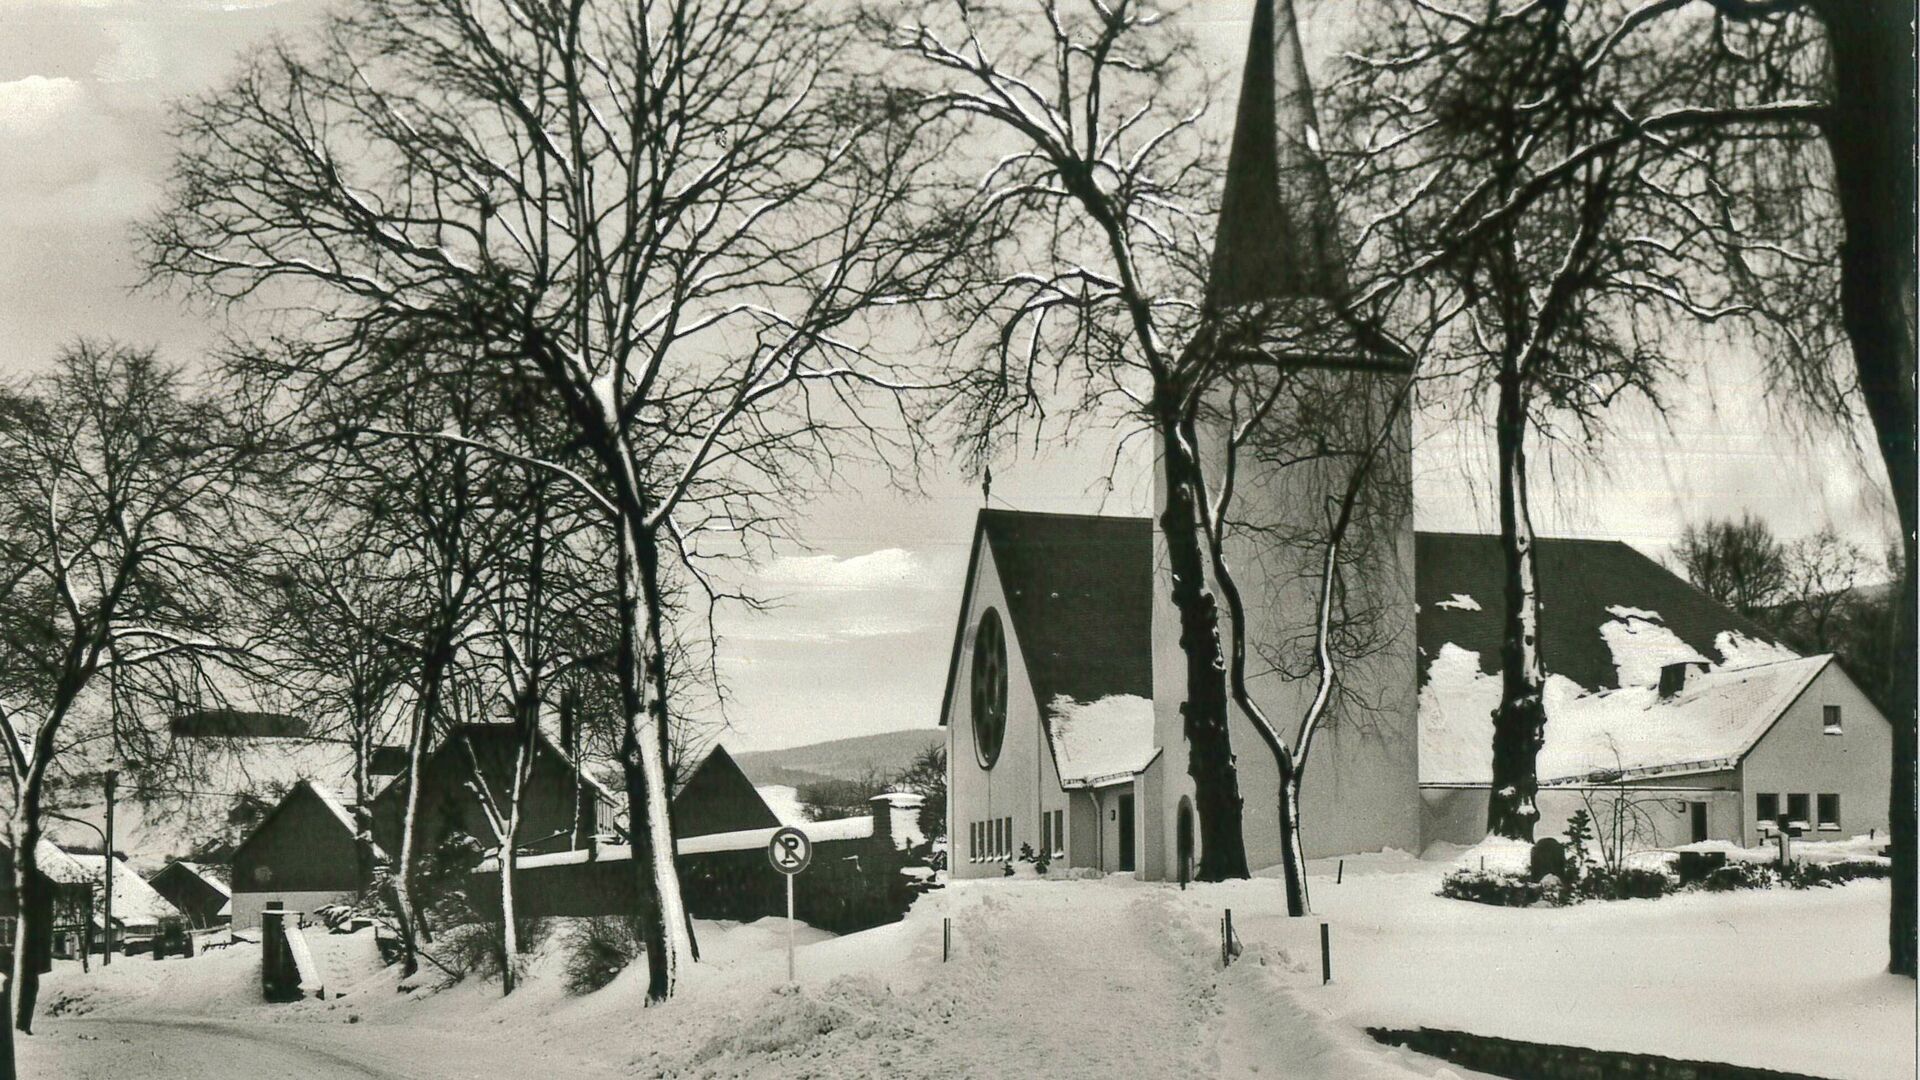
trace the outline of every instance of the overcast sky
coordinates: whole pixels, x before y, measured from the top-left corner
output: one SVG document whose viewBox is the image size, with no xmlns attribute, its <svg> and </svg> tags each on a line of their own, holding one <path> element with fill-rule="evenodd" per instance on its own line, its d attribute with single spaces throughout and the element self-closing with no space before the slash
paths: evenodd
<svg viewBox="0 0 1920 1080">
<path fill-rule="evenodd" d="M 53 4 L 0 0 L 0 370 L 30 372 L 76 335 L 109 336 L 158 346 L 171 359 L 192 364 L 223 331 L 218 319 L 152 293 L 137 293 L 128 228 L 158 197 L 169 157 L 165 104 L 216 85 L 243 51 L 273 33 L 297 37 L 324 5 L 316 0 L 88 0 Z M 727 618 L 722 666 L 733 691 L 731 747 L 756 749 L 935 723 L 979 490 L 949 465 L 935 465 L 922 498 L 896 495 L 857 474 L 806 504 L 795 530 L 808 546 L 762 566 L 757 585 L 785 602 L 770 615 Z M 1615 410 L 1614 430 L 1595 461 L 1556 460 L 1536 473 L 1537 526 L 1546 534 L 1623 539 L 1662 557 L 1685 522 L 1752 511 L 1790 538 L 1830 526 L 1877 551 L 1891 533 L 1881 471 L 1867 432 L 1813 431 L 1767 397 L 1751 357 L 1702 352 L 1697 383 L 1672 395 L 1679 406 L 1663 420 L 1638 407 Z M 1111 492 L 1104 483 L 1118 434 L 1082 438 L 1072 449 L 995 464 L 994 505 L 1080 512 L 1146 513 L 1151 497 L 1146 460 L 1135 454 Z M 1494 526 L 1489 433 L 1483 425 L 1418 425 L 1416 522 L 1422 528 L 1486 532 Z M 1202 0 L 1193 13 L 1216 63 L 1233 72 L 1244 47 L 1246 0 Z M 1309 52 L 1324 53 L 1348 7 L 1332 2 L 1304 6 Z"/>
</svg>

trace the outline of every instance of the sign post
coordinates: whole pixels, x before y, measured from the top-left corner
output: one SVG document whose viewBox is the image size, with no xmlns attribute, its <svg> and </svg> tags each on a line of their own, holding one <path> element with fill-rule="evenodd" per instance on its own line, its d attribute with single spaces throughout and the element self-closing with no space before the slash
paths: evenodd
<svg viewBox="0 0 1920 1080">
<path fill-rule="evenodd" d="M 787 982 L 795 983 L 794 938 L 794 878 L 811 864 L 811 842 L 801 830 L 788 826 L 775 831 L 769 841 L 768 854 L 773 867 L 785 877 L 787 918 Z"/>
</svg>

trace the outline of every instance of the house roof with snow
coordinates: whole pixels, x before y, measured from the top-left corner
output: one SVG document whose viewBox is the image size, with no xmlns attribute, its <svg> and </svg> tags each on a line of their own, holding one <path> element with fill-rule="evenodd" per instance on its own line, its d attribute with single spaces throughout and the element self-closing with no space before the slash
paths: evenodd
<svg viewBox="0 0 1920 1080">
<path fill-rule="evenodd" d="M 1055 697 L 1046 710 L 1047 730 L 1062 788 L 1095 787 L 1129 778 L 1149 765 L 1158 751 L 1154 744 L 1154 711 L 1151 699 L 1130 695 L 1111 695 L 1089 703 L 1079 702 L 1063 695 Z"/>
<path fill-rule="evenodd" d="M 123 860 L 115 858 L 110 861 L 113 869 L 113 916 L 116 923 L 129 928 L 157 926 L 161 919 L 180 916 L 180 912 L 145 881 Z M 86 871 L 92 881 L 103 880 L 103 866 L 107 855 L 70 853 L 68 857 Z M 96 911 L 95 920 L 99 921 L 100 913 Z"/>
<path fill-rule="evenodd" d="M 1151 625 L 1153 590 L 1152 522 L 1147 518 L 1036 513 L 983 509 L 979 514 L 939 723 L 946 726 L 983 545 L 991 554 L 1005 594 L 1012 634 L 1022 653 L 1037 703 L 1043 710 L 1058 697 L 1091 703 L 1115 695 L 1152 699 Z"/>
<path fill-rule="evenodd" d="M 1682 689 L 1663 699 L 1657 686 L 1643 685 L 1586 693 L 1564 678 L 1552 677 L 1547 690 L 1548 736 L 1537 761 L 1542 784 L 1724 771 L 1735 767 L 1833 660 L 1831 654 L 1691 673 Z M 1420 700 L 1420 779 L 1425 784 L 1489 784 L 1492 715 L 1500 697 L 1499 676 L 1481 673 L 1470 656 L 1449 643 L 1437 659 Z"/>
<path fill-rule="evenodd" d="M 1540 650 L 1547 669 L 1590 691 L 1655 682 L 1662 664 L 1697 659 L 1719 666 L 1740 666 L 1792 656 L 1756 623 L 1734 612 L 1630 545 L 1616 541 L 1540 538 L 1535 545 L 1541 603 Z M 1499 673 L 1505 566 L 1496 534 L 1416 533 L 1415 566 L 1420 679 L 1423 685 L 1444 644 L 1477 655 L 1481 672 Z"/>
</svg>

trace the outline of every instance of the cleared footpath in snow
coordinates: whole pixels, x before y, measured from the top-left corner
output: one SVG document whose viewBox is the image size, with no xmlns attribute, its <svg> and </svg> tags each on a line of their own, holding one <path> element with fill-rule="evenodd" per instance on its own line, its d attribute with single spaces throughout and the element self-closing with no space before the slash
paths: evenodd
<svg viewBox="0 0 1920 1080">
<path fill-rule="evenodd" d="M 630 968 L 600 992 L 574 997 L 561 990 L 562 935 L 552 936 L 533 959 L 522 989 L 504 1000 L 493 982 L 473 980 L 437 991 L 400 989 L 395 973 L 352 961 L 370 943 L 318 934 L 315 948 L 331 966 L 328 1000 L 273 1007 L 256 1001 L 257 955 L 237 947 L 195 960 L 117 964 L 109 974 L 64 972 L 50 982 L 59 1007 L 22 1052 L 27 1075 L 152 1080 L 170 1077 L 263 1076 L 417 1078 L 526 1075 L 549 1080 L 610 1076 L 685 1077 L 1089 1078 L 1195 1076 L 1325 1078 L 1456 1076 L 1461 1071 L 1378 1045 L 1340 1024 L 1310 1015 L 1254 961 L 1221 970 L 1218 946 L 1175 888 L 1113 880 L 1027 879 L 970 883 L 929 895 L 901 923 L 839 938 L 802 928 L 798 987 L 785 987 L 782 920 L 698 924 L 704 962 L 690 967 L 681 994 L 663 1007 L 644 1008 L 644 970 Z M 953 920 L 953 954 L 941 961 L 942 919 Z"/>
</svg>

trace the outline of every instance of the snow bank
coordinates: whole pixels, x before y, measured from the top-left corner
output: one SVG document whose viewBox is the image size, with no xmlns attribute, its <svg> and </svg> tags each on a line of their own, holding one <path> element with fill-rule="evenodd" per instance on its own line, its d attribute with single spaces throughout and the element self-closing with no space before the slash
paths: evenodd
<svg viewBox="0 0 1920 1080">
<path fill-rule="evenodd" d="M 1330 1026 L 1354 1034 L 1368 1026 L 1447 1028 L 1509 1038 L 1725 1062 L 1843 1080 L 1910 1080 L 1916 1068 L 1913 982 L 1885 974 L 1886 881 L 1860 881 L 1829 889 L 1704 893 L 1557 908 L 1507 908 L 1461 903 L 1434 895 L 1439 872 L 1477 850 L 1435 845 L 1434 859 L 1394 867 L 1388 856 L 1348 857 L 1342 884 L 1334 885 L 1335 859 L 1310 864 L 1311 918 L 1288 920 L 1278 882 L 1258 879 L 1178 893 L 1203 935 L 1211 928 L 1216 958 L 1220 909 L 1230 907 L 1246 952 L 1234 968 L 1264 958 L 1261 974 Z M 1334 982 L 1320 986 L 1318 926 L 1329 923 Z M 1437 1062 L 1408 1053 L 1401 1063 Z M 1276 1026 L 1291 1019 L 1274 1009 Z"/>
</svg>

